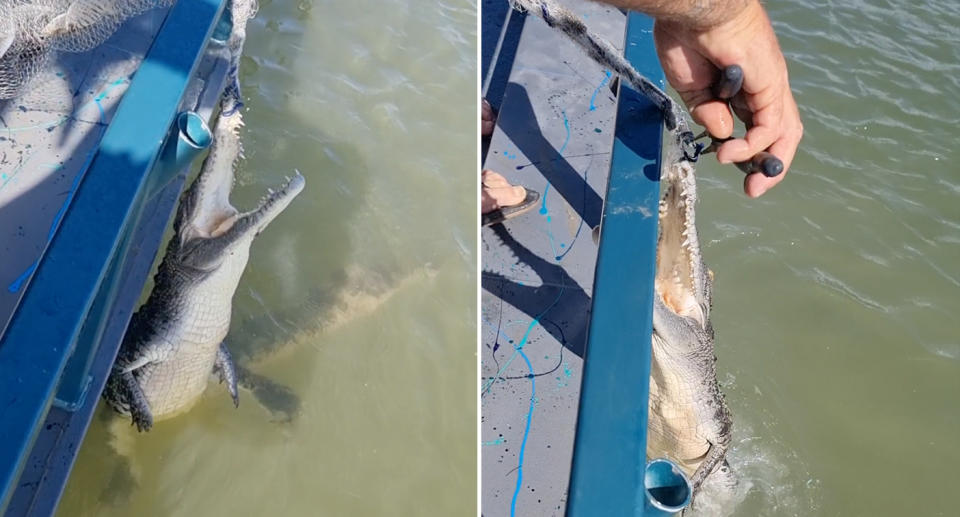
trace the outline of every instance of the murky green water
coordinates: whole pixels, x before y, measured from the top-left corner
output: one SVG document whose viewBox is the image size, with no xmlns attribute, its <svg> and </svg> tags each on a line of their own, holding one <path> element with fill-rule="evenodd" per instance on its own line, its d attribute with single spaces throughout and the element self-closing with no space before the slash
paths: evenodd
<svg viewBox="0 0 960 517">
<path fill-rule="evenodd" d="M 476 2 L 458 0 L 367 3 L 260 0 L 260 14 L 251 24 L 241 76 L 248 107 L 244 137 L 247 159 L 240 167 L 234 203 L 251 207 L 265 190 L 298 167 L 307 178 L 306 190 L 254 245 L 249 266 L 234 300 L 234 322 L 228 342 L 239 362 L 291 388 L 300 399 L 300 414 L 290 423 L 277 422 L 242 390 L 240 409 L 234 410 L 224 389 L 212 382 L 204 399 L 188 414 L 158 424 L 150 433 L 139 436 L 101 407 L 86 440 L 60 508 L 59 515 L 472 515 L 476 506 L 476 407 L 475 403 L 476 281 Z M 128 461 L 116 456 L 110 443 L 127 452 Z"/>
<path fill-rule="evenodd" d="M 734 515 L 815 515 L 834 516 L 957 515 L 956 488 L 960 458 L 960 196 L 957 141 L 960 102 L 960 3 L 953 1 L 826 1 L 770 0 L 767 4 L 790 64 L 791 77 L 807 132 L 788 180 L 756 202 L 741 194 L 741 174 L 710 160 L 700 167 L 701 203 L 698 216 L 706 260 L 716 274 L 714 322 L 722 381 L 735 419 L 735 445 L 730 461 L 752 487 Z"/>
</svg>

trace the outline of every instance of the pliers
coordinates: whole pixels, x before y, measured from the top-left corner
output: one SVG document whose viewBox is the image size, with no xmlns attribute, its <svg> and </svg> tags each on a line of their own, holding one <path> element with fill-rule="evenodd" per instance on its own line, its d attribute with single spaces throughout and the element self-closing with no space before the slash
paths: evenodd
<svg viewBox="0 0 960 517">
<path fill-rule="evenodd" d="M 686 131 L 680 135 L 680 142 L 685 159 L 694 163 L 702 155 L 716 151 L 721 144 L 733 138 L 719 139 L 712 137 L 706 130 L 695 136 L 691 131 Z M 775 177 L 783 172 L 783 164 L 781 160 L 769 152 L 761 151 L 748 161 L 734 163 L 738 168 L 748 174 L 759 172 L 768 177 Z M 714 95 L 721 100 L 728 101 L 740 91 L 743 83 L 743 71 L 739 65 L 730 65 L 723 70 L 719 81 L 713 88 Z M 696 141 L 709 136 L 712 142 L 708 145 Z"/>
</svg>

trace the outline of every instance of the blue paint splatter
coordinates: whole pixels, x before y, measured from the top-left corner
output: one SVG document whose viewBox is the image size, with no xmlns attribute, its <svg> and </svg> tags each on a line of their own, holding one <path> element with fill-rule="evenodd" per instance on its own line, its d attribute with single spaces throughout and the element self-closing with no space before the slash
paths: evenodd
<svg viewBox="0 0 960 517">
<path fill-rule="evenodd" d="M 522 483 L 525 448 L 531 425 L 532 417 L 536 400 L 535 393 L 535 377 L 533 377 L 533 371 L 532 364 L 521 349 L 520 353 L 527 365 L 530 372 L 531 389 L 530 404 L 528 412 L 518 460 L 518 472 L 517 481 L 514 493 L 512 497 L 510 516 L 514 517 L 516 512 L 516 503 Z"/>
<path fill-rule="evenodd" d="M 64 201 L 56 214 L 48 232 L 47 246 L 52 239 L 69 205 L 73 198 L 80 183 L 99 148 L 98 146 L 90 150 L 87 154 L 84 162 L 74 179 Z M 100 132 L 98 140 L 102 138 L 106 130 L 105 112 L 101 103 L 113 88 L 128 82 L 128 78 L 121 78 L 112 82 L 98 95 L 92 101 L 97 107 L 99 112 Z M 39 265 L 40 257 L 6 287 L 9 293 L 15 293 L 20 290 Z M 84 105 L 79 111 L 83 109 L 88 105 Z"/>
<path fill-rule="evenodd" d="M 19 291 L 23 284 L 32 274 L 38 265 L 38 261 L 35 261 L 20 275 L 8 286 L 8 291 L 11 293 L 15 293 Z"/>
<path fill-rule="evenodd" d="M 604 78 L 594 91 L 591 97 L 589 109 L 591 111 L 595 111 L 596 107 L 594 103 L 597 95 L 603 86 L 605 86 L 611 77 L 611 71 L 605 70 L 605 76 Z"/>
<path fill-rule="evenodd" d="M 515 352 L 493 377 L 488 380 L 487 384 L 483 387 L 482 394 L 489 390 L 492 385 L 502 374 L 509 366 L 518 354 L 523 354 L 523 348 L 528 338 L 531 331 L 537 323 L 540 323 L 538 318 L 531 321 L 522 339 L 519 344 L 515 345 Z"/>
</svg>

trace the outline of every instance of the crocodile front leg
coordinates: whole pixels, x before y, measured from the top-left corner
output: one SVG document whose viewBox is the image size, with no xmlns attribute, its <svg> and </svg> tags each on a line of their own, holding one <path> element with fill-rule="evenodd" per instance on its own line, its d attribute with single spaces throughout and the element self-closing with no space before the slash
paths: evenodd
<svg viewBox="0 0 960 517">
<path fill-rule="evenodd" d="M 132 425 L 136 425 L 139 431 L 148 431 L 152 428 L 153 422 L 152 413 L 148 402 L 140 386 L 132 372 L 120 373 L 116 373 L 118 381 L 118 387 L 121 393 L 122 398 L 127 402 L 132 419 Z"/>
<path fill-rule="evenodd" d="M 226 382 L 228 390 L 233 400 L 235 407 L 238 407 L 239 403 L 237 385 L 237 374 L 235 366 L 230 353 L 223 342 L 219 346 L 213 372 L 218 374 L 221 383 Z"/>
</svg>

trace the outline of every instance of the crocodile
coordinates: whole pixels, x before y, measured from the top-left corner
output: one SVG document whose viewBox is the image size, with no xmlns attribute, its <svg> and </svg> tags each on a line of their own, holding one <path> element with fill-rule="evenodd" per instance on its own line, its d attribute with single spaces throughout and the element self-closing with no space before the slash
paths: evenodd
<svg viewBox="0 0 960 517">
<path fill-rule="evenodd" d="M 226 385 L 236 406 L 238 402 L 237 384 L 245 382 L 233 362 L 224 341 L 230 327 L 232 299 L 246 265 L 253 240 L 303 190 L 305 181 L 299 171 L 276 191 L 270 190 L 255 210 L 242 214 L 230 204 L 229 197 L 234 179 L 233 169 L 242 152 L 238 131 L 243 124 L 236 97 L 225 95 L 209 152 L 197 177 L 182 196 L 174 222 L 174 232 L 154 280 L 155 286 L 144 305 L 133 315 L 104 392 L 104 398 L 118 412 L 129 416 L 140 431 L 150 430 L 155 420 L 171 417 L 189 409 L 202 395 L 212 374 L 217 374 Z M 256 378 L 248 378 L 250 384 L 256 384 Z"/>
<path fill-rule="evenodd" d="M 648 457 L 670 457 L 688 475 L 695 495 L 707 477 L 715 473 L 728 485 L 734 484 L 724 457 L 731 441 L 732 419 L 717 379 L 713 328 L 710 320 L 713 274 L 704 263 L 695 224 L 696 182 L 692 164 L 682 160 L 672 161 L 662 172 L 654 304 L 648 430 Z"/>
</svg>

